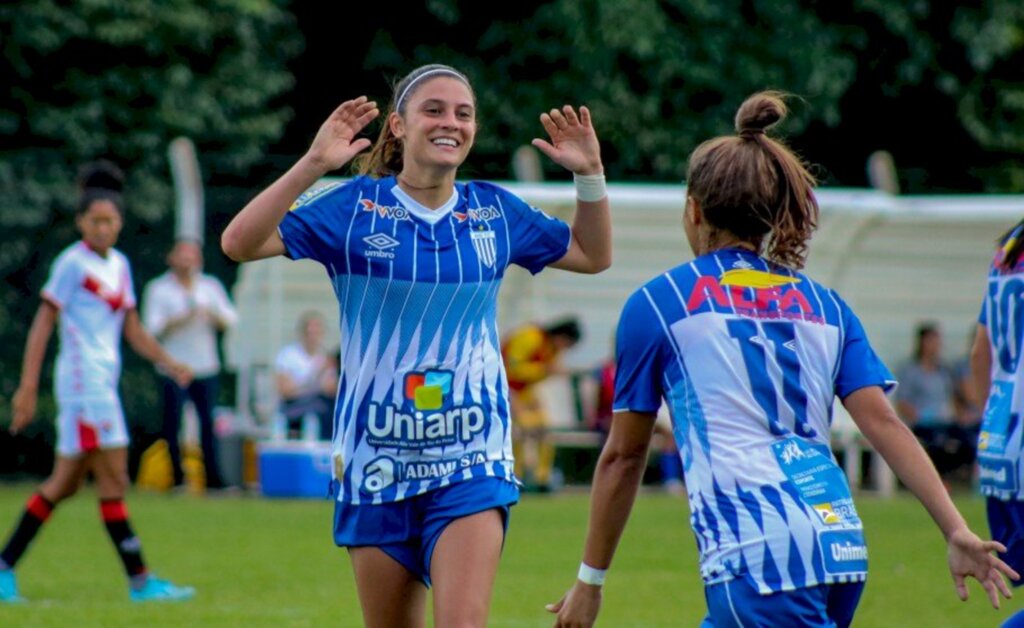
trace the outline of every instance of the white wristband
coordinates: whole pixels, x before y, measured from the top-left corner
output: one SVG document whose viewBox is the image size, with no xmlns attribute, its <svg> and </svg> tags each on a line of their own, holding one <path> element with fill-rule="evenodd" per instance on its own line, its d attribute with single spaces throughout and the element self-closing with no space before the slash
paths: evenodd
<svg viewBox="0 0 1024 628">
<path fill-rule="evenodd" d="M 578 574 L 578 580 L 586 584 L 594 586 L 601 586 L 604 584 L 607 572 L 607 569 L 598 569 L 591 567 L 584 562 L 581 562 Z"/>
<path fill-rule="evenodd" d="M 604 174 L 588 175 L 584 175 L 574 174 L 574 180 L 577 199 L 586 202 L 597 202 L 607 197 L 606 180 Z"/>
</svg>

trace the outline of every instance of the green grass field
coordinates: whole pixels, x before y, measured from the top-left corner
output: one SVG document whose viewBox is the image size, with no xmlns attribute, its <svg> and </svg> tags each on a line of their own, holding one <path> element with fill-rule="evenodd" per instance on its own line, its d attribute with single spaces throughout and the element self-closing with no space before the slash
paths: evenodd
<svg viewBox="0 0 1024 628">
<path fill-rule="evenodd" d="M 120 565 L 102 527 L 91 491 L 86 491 L 59 508 L 18 569 L 19 585 L 30 603 L 19 607 L 0 607 L 0 626 L 357 626 L 362 624 L 346 554 L 333 546 L 330 535 L 331 505 L 328 501 L 275 501 L 243 497 L 209 499 L 136 493 L 128 499 L 133 522 L 143 540 L 146 559 L 157 574 L 198 588 L 198 599 L 183 604 L 139 605 L 130 604 Z M 972 587 L 972 600 L 963 604 L 956 598 L 944 563 L 944 544 L 921 507 L 905 496 L 888 502 L 862 495 L 857 501 L 866 524 L 871 554 L 871 575 L 855 626 L 995 626 L 1023 603 L 1024 589 L 998 613 L 988 608 L 980 587 Z M 705 610 L 696 564 L 696 554 L 683 498 L 651 493 L 640 497 L 608 581 L 600 624 L 606 626 L 697 626 Z M 494 595 L 490 626 L 551 626 L 542 605 L 556 600 L 573 581 L 581 550 L 589 498 L 585 493 L 545 497 L 527 495 L 513 511 L 512 524 Z M 0 485 L 0 528 L 5 534 L 31 490 L 31 485 Z M 957 501 L 974 527 L 984 530 L 983 501 L 964 494 Z"/>
</svg>

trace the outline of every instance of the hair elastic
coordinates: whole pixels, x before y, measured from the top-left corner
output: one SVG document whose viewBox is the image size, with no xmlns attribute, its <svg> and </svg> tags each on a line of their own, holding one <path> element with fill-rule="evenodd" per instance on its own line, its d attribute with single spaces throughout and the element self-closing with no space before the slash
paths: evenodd
<svg viewBox="0 0 1024 628">
<path fill-rule="evenodd" d="M 1024 222 L 1015 228 L 1005 242 L 1002 248 L 1001 255 L 1000 264 L 1006 266 L 1007 264 L 1007 258 L 1019 239 L 1024 228 Z"/>
</svg>

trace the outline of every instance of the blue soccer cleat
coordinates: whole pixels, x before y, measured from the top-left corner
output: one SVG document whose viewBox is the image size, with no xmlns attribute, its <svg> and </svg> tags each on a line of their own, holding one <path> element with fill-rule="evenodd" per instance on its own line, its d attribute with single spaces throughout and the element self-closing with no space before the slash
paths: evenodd
<svg viewBox="0 0 1024 628">
<path fill-rule="evenodd" d="M 192 599 L 196 593 L 194 587 L 179 586 L 165 580 L 160 579 L 154 576 L 149 576 L 141 588 L 131 590 L 130 599 L 135 602 L 158 601 L 183 601 Z"/>
<path fill-rule="evenodd" d="M 18 591 L 17 584 L 13 569 L 0 570 L 0 603 L 5 603 L 12 604 L 24 602 L 24 598 L 20 597 Z"/>
</svg>

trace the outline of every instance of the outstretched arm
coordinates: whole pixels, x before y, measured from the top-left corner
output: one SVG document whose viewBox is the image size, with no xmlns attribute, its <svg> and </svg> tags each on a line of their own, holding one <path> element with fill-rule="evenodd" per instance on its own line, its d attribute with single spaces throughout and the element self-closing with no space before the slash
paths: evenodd
<svg viewBox="0 0 1024 628">
<path fill-rule="evenodd" d="M 17 433 L 29 424 L 34 419 L 38 397 L 38 387 L 42 363 L 58 314 L 57 307 L 45 299 L 40 305 L 31 325 L 24 353 L 20 381 L 12 400 L 12 422 L 10 428 L 10 433 Z"/>
<path fill-rule="evenodd" d="M 610 434 L 597 463 L 591 491 L 591 510 L 583 560 L 591 568 L 603 570 L 609 567 L 628 519 L 643 476 L 656 415 L 630 412 L 615 413 Z M 548 611 L 557 614 L 556 626 L 591 626 L 596 619 L 601 603 L 601 586 L 588 584 L 577 580 L 561 600 L 546 607 Z"/>
<path fill-rule="evenodd" d="M 376 104 L 364 96 L 342 103 L 323 123 L 307 153 L 283 175 L 246 205 L 222 233 L 221 244 L 226 255 L 237 262 L 249 261 L 281 255 L 285 252 L 285 247 L 276 229 L 291 206 L 300 195 L 324 175 L 341 167 L 361 151 L 370 146 L 369 139 L 355 139 L 357 134 L 379 114 Z"/>
<path fill-rule="evenodd" d="M 577 208 L 572 227 L 572 239 L 569 250 L 562 258 L 550 265 L 555 268 L 584 273 L 598 273 L 608 268 L 612 260 L 611 229 L 609 202 L 606 194 L 601 196 L 604 186 L 600 147 L 588 108 L 580 107 L 579 114 L 567 104 L 561 110 L 555 109 L 541 115 L 541 122 L 551 141 L 536 138 L 531 143 L 558 164 L 573 172 L 577 185 Z"/>
<path fill-rule="evenodd" d="M 1016 580 L 1020 576 L 1011 568 L 991 552 L 1005 552 L 1006 548 L 995 541 L 983 541 L 973 533 L 951 500 L 934 466 L 910 430 L 897 416 L 880 387 L 871 386 L 855 391 L 843 399 L 843 403 L 861 431 L 892 468 L 897 476 L 923 504 L 946 538 L 948 549 L 948 562 L 958 595 L 964 601 L 968 596 L 966 577 L 974 577 L 983 585 L 993 606 L 998 609 L 1000 592 L 1007 598 L 1012 597 L 1002 573 Z"/>
<path fill-rule="evenodd" d="M 189 367 L 174 360 L 152 335 L 145 328 L 142 324 L 136 309 L 131 309 L 126 313 L 123 332 L 126 339 L 134 351 L 160 368 L 164 371 L 181 386 L 187 386 L 192 379 L 193 375 Z"/>
</svg>

